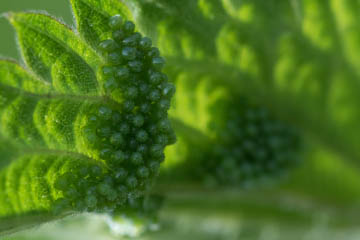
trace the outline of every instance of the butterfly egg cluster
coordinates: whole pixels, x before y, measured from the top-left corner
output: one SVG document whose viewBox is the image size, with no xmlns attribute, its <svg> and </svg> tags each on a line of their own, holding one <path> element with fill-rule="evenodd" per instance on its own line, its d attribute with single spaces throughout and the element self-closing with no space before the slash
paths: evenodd
<svg viewBox="0 0 360 240">
<path fill-rule="evenodd" d="M 109 19 L 109 25 L 112 30 L 112 39 L 105 40 L 100 43 L 98 49 L 106 60 L 106 64 L 101 68 L 100 79 L 104 93 L 111 99 L 111 103 L 90 108 L 92 113 L 86 116 L 82 128 L 86 150 L 90 152 L 90 156 L 104 163 L 104 167 L 94 166 L 77 170 L 72 174 L 67 173 L 58 178 L 57 188 L 63 191 L 64 197 L 59 202 L 60 209 L 63 205 L 71 205 L 79 210 L 96 211 L 106 211 L 120 209 L 129 205 L 142 195 L 158 172 L 161 163 L 164 159 L 164 147 L 175 142 L 176 138 L 168 118 L 167 112 L 170 107 L 170 101 L 175 91 L 174 85 L 168 82 L 167 76 L 161 72 L 165 62 L 157 48 L 153 47 L 151 39 L 144 37 L 138 32 L 134 32 L 136 26 L 130 21 L 124 21 L 118 14 Z"/>
<path fill-rule="evenodd" d="M 216 182 L 228 185 L 245 184 L 250 183 L 265 177 L 271 177 L 280 176 L 294 166 L 299 162 L 299 156 L 300 140 L 296 131 L 291 127 L 279 121 L 272 118 L 266 109 L 242 101 L 238 104 L 238 109 L 229 107 L 226 115 L 227 119 L 226 124 L 221 131 L 219 138 L 222 143 L 214 149 L 213 154 L 212 161 L 206 161 L 205 166 L 205 171 L 211 171 Z"/>
</svg>

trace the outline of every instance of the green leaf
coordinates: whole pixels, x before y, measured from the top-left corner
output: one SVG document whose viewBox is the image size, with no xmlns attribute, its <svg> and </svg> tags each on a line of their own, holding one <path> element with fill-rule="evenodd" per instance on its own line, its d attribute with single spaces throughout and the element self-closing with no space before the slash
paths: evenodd
<svg viewBox="0 0 360 240">
<path fill-rule="evenodd" d="M 142 27 L 145 23 L 156 22 L 156 25 L 147 24 L 145 28 L 155 36 L 165 36 L 157 38 L 157 43 L 167 57 L 169 65 L 189 74 L 206 73 L 216 76 L 220 85 L 225 85 L 238 95 L 246 96 L 253 101 L 269 109 L 278 117 L 291 124 L 298 127 L 309 136 L 318 140 L 330 149 L 356 164 L 359 163 L 360 153 L 356 143 L 360 132 L 357 122 L 360 113 L 357 106 L 359 101 L 359 80 L 356 54 L 358 45 L 356 5 L 353 1 L 291 1 L 280 3 L 273 1 L 222 1 L 226 13 L 217 15 L 212 19 L 207 18 L 200 6 L 191 5 L 195 7 L 185 15 L 189 5 L 185 2 L 181 7 L 171 1 L 158 1 L 159 5 L 141 1 L 137 6 L 137 11 L 144 13 L 137 20 Z M 192 35 L 191 46 L 196 46 L 196 41 L 206 46 L 216 46 L 216 53 L 211 50 L 200 47 L 192 52 L 202 49 L 201 58 L 187 55 L 179 43 L 185 39 L 187 34 Z M 162 22 L 155 18 L 159 16 L 167 16 L 166 22 L 176 19 L 180 22 L 177 28 L 163 28 Z M 193 30 L 202 28 L 210 31 L 206 34 L 196 35 Z M 175 29 L 186 32 L 175 39 L 171 36 Z M 202 19 L 189 24 L 184 16 L 189 19 Z M 205 27 L 210 23 L 214 25 L 210 28 Z M 217 6 L 218 11 L 222 11 L 221 6 Z M 182 118 L 189 118 L 187 113 Z M 210 5 L 212 1 L 205 1 Z M 206 42 L 202 37 L 206 36 Z M 182 99 L 177 101 L 187 101 Z"/>
<path fill-rule="evenodd" d="M 19 43 L 22 49 L 24 58 L 28 66 L 41 78 L 52 83 L 56 91 L 63 93 L 67 92 L 78 93 L 89 95 L 94 95 L 99 92 L 94 69 L 96 70 L 102 62 L 98 55 L 97 55 L 73 33 L 70 28 L 49 16 L 43 14 L 29 13 L 10 13 L 8 16 L 9 21 L 13 24 L 18 34 Z"/>
<path fill-rule="evenodd" d="M 277 118 L 291 126 L 297 127 L 310 150 L 304 155 L 305 163 L 295 172 L 292 180 L 285 186 L 285 190 L 295 194 L 295 198 L 320 199 L 319 207 L 326 203 L 343 209 L 357 204 L 359 176 L 355 171 L 359 166 L 360 153 L 357 144 L 360 129 L 357 122 L 359 118 L 359 80 L 356 55 L 359 43 L 357 35 L 359 31 L 356 10 L 358 4 L 353 1 L 281 1 L 241 1 L 223 0 L 223 9 L 216 5 L 217 12 L 227 12 L 211 18 L 202 5 L 215 6 L 211 1 L 203 1 L 198 10 L 195 3 L 190 11 L 187 2 L 177 4 L 172 1 L 158 1 L 153 4 L 143 0 L 135 7 L 136 11 L 144 13 L 136 18 L 137 23 L 147 32 L 152 34 L 165 55 L 169 66 L 166 71 L 176 84 L 177 91 L 171 113 L 179 142 L 166 150 L 167 160 L 162 170 L 163 175 L 170 185 L 166 190 L 176 188 L 170 180 L 194 183 L 198 178 L 194 174 L 199 158 L 199 152 L 209 159 L 201 145 L 192 143 L 206 142 L 213 149 L 217 144 L 209 144 L 208 138 L 212 136 L 206 125 L 210 119 L 214 119 L 221 114 L 211 114 L 207 104 L 211 104 L 213 99 L 204 85 L 217 85 L 216 89 L 231 92 L 225 96 L 237 96 L 247 98 L 252 102 L 269 110 Z M 205 134 L 205 140 L 200 136 L 197 141 L 187 139 L 188 132 Z M 190 47 L 186 48 L 181 43 L 188 35 L 192 35 Z M 194 29 L 202 27 L 209 31 L 201 36 L 194 34 Z M 185 19 L 194 19 L 195 12 L 202 15 L 188 25 Z M 184 130 L 179 122 L 193 128 L 188 131 Z M 189 86 L 184 87 L 183 80 L 188 78 Z M 216 52 L 205 47 L 215 45 Z M 190 55 L 185 50 L 193 48 Z M 169 24 L 177 20 L 177 26 Z M 178 193 L 185 189 L 177 189 Z M 234 100 L 233 105 L 239 106 Z M 196 43 L 204 44 L 199 47 Z M 220 99 L 225 97 L 218 94 Z M 210 23 L 215 25 L 207 27 Z M 341 219 L 349 219 L 345 216 Z"/>
<path fill-rule="evenodd" d="M 97 1 L 95 0 L 71 0 L 71 2 L 76 20 L 77 26 L 81 36 L 86 40 L 89 45 L 96 49 L 97 49 L 99 43 L 103 40 L 112 37 L 109 34 L 111 29 L 108 24 L 108 18 L 114 15 L 119 14 L 123 17 L 128 20 L 132 20 L 132 15 L 129 9 L 118 0 Z"/>
<path fill-rule="evenodd" d="M 16 30 L 21 51 L 26 67 L 22 67 L 14 61 L 0 60 L 0 143 L 8 143 L 8 148 L 0 148 L 0 235 L 9 233 L 75 213 L 88 212 L 125 213 L 130 207 L 134 212 L 142 210 L 140 206 L 135 204 L 147 194 L 163 160 L 163 151 L 166 146 L 174 141 L 174 134 L 167 118 L 167 109 L 160 103 L 171 101 L 173 87 L 162 72 L 163 59 L 157 54 L 152 56 L 149 51 L 154 51 L 150 41 L 126 27 L 130 22 L 119 24 L 110 28 L 113 15 L 122 14 L 125 18 L 127 9 L 118 4 L 119 8 L 113 7 L 113 0 L 99 2 L 93 1 L 72 1 L 79 25 L 77 29 L 73 29 L 50 16 L 38 13 L 9 13 L 5 15 Z M 123 43 L 108 39 L 116 48 L 105 48 L 106 38 L 111 38 L 112 32 L 125 29 L 125 38 L 135 36 L 139 39 L 135 42 Z M 94 21 L 89 25 L 83 25 L 84 21 Z M 155 75 L 156 83 L 151 82 Z M 158 137 L 161 141 L 152 141 Z M 101 15 L 101 22 L 97 21 Z"/>
<path fill-rule="evenodd" d="M 155 3 L 144 0 L 136 1 L 137 2 L 126 0 L 126 4 L 131 8 L 133 12 L 137 13 L 134 18 L 141 31 L 150 36 L 156 41 L 158 47 L 165 55 L 178 56 L 182 56 L 186 58 L 197 59 L 201 59 L 208 55 L 213 56 L 216 54 L 215 49 L 215 44 L 212 40 L 215 36 L 224 19 L 209 19 L 202 15 L 202 11 L 196 1 L 187 0 L 185 1 L 172 1 L 160 0 Z M 223 9 L 215 9 L 219 16 L 223 16 Z"/>
<path fill-rule="evenodd" d="M 15 62 L 10 60 L 0 60 L 0 74 L 3 78 L 0 78 L 0 84 L 4 85 L 8 85 L 10 87 L 17 88 L 32 94 L 45 94 L 50 93 L 51 89 L 51 85 L 38 79 L 34 76 L 30 74 L 23 68 Z"/>
<path fill-rule="evenodd" d="M 135 51 L 114 51 L 116 44 L 125 45 L 138 41 L 140 35 L 135 34 L 129 39 L 119 38 L 115 43 L 109 40 L 113 26 L 108 24 L 108 18 L 118 13 L 125 19 L 135 19 L 138 30 L 150 37 L 165 56 L 169 66 L 165 71 L 176 84 L 178 89 L 171 116 L 179 137 L 178 144 L 167 150 L 168 160 L 162 170 L 176 170 L 167 175 L 173 179 L 177 177 L 173 172 L 188 173 L 184 181 L 199 180 L 198 175 L 209 174 L 208 163 L 220 161 L 210 153 L 219 145 L 244 147 L 244 140 L 233 136 L 241 130 L 251 134 L 253 128 L 248 126 L 222 131 L 233 124 L 229 120 L 229 113 L 234 111 L 239 119 L 250 109 L 259 107 L 270 111 L 274 121 L 282 126 L 297 127 L 308 147 L 304 154 L 305 164 L 296 171 L 290 182 L 271 192 L 261 192 L 234 197 L 235 192 L 230 193 L 229 200 L 221 193 L 208 194 L 198 187 L 187 196 L 170 201 L 173 208 L 167 208 L 167 220 L 175 219 L 190 211 L 193 236 L 198 236 L 198 217 L 204 217 L 211 209 L 215 209 L 215 216 L 230 214 L 235 217 L 221 219 L 226 223 L 236 223 L 234 228 L 239 228 L 239 214 L 233 210 L 240 207 L 255 222 L 259 213 L 281 219 L 308 222 L 312 219 L 291 213 L 274 208 L 290 199 L 312 204 L 313 197 L 319 203 L 307 212 L 300 208 L 310 216 L 320 207 L 339 208 L 334 215 L 326 215 L 333 221 L 331 226 L 352 226 L 352 207 L 358 204 L 359 176 L 352 168 L 359 165 L 360 152 L 357 145 L 359 133 L 359 56 L 358 3 L 353 0 L 262 1 L 258 0 L 190 0 L 180 1 L 172 0 L 106 1 L 72 0 L 77 26 L 74 30 L 45 15 L 29 13 L 7 14 L 16 29 L 27 69 L 8 63 L 0 66 L 0 141 L 11 143 L 19 155 L 6 153 L 0 171 L 5 173 L 0 192 L 5 200 L 0 206 L 11 203 L 10 214 L 2 221 L 9 223 L 3 230 L 7 231 L 32 221 L 17 220 L 30 215 L 29 219 L 46 219 L 48 212 L 61 208 L 60 214 L 67 214 L 68 210 L 83 211 L 86 203 L 93 212 L 94 199 L 74 188 L 52 190 L 54 186 L 65 186 L 76 162 L 88 183 L 97 186 L 96 202 L 104 202 L 100 209 L 113 209 L 114 185 L 109 181 L 125 174 L 120 168 L 132 173 L 116 184 L 130 188 L 139 185 L 126 193 L 132 196 L 144 193 L 157 171 L 164 145 L 174 140 L 171 132 L 148 135 L 156 128 L 161 131 L 170 127 L 166 114 L 161 116 L 164 121 L 159 120 L 159 108 L 168 109 L 169 98 L 158 104 L 148 118 L 148 104 L 159 98 L 160 92 L 153 86 L 150 91 L 142 92 L 149 84 L 140 81 L 145 77 L 157 81 L 156 75 L 136 74 L 140 62 L 122 62 L 121 54 L 130 59 Z M 50 190 L 52 198 L 35 199 L 36 205 L 21 205 L 15 173 L 35 177 L 34 188 L 22 191 L 23 196 Z M 69 154 L 65 170 L 60 166 L 48 168 L 52 159 Z M 153 140 L 145 165 L 136 165 L 144 162 L 141 154 L 146 148 L 138 142 Z M 163 60 L 150 57 L 142 66 L 161 67 Z M 231 159 L 229 164 L 224 164 L 230 177 L 238 175 Z M 181 195 L 187 193 L 169 181 L 166 193 L 170 189 Z M 132 69 L 131 79 L 116 81 L 113 75 L 115 68 L 118 79 L 128 75 L 127 69 Z M 172 85 L 163 84 L 162 95 L 173 90 Z M 43 173 L 50 170 L 50 182 L 44 183 Z M 257 224 L 252 230 L 254 238 L 260 238 Z M 147 179 L 140 178 L 152 168 L 151 176 Z M 80 192 L 80 201 L 70 198 Z M 79 159 L 90 159 L 91 167 Z M 205 179 L 210 186 L 214 179 Z M 269 202 L 271 195 L 279 197 Z M 71 206 L 66 205 L 66 199 L 70 199 Z M 286 229 L 290 225 L 284 224 L 280 229 Z M 114 151 L 125 142 L 120 151 Z M 138 109 L 144 112 L 137 116 Z M 114 165 L 114 159 L 121 162 Z"/>
<path fill-rule="evenodd" d="M 163 181 L 186 181 L 203 182 L 207 185 L 246 186 L 260 180 L 282 175 L 301 162 L 303 149 L 297 129 L 272 116 L 266 108 L 252 104 L 243 96 L 239 95 L 231 90 L 220 84 L 217 78 L 208 74 L 185 73 L 181 72 L 177 74 L 169 74 L 177 86 L 173 107 L 170 111 L 170 115 L 173 119 L 173 124 L 177 134 L 178 143 L 168 148 L 166 152 L 167 160 L 163 167 L 162 175 L 167 176 Z M 172 71 L 168 69 L 168 73 Z"/>
</svg>

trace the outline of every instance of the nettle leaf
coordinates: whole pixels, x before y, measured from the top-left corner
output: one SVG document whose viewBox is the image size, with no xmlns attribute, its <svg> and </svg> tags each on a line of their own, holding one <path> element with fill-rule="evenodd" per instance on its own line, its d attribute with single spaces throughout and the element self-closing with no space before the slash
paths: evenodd
<svg viewBox="0 0 360 240">
<path fill-rule="evenodd" d="M 176 140 L 167 113 L 175 89 L 162 71 L 164 63 L 157 48 L 153 47 L 151 40 L 134 31 L 134 24 L 128 20 L 129 12 L 124 6 L 110 1 L 72 1 L 79 28 L 74 30 L 50 16 L 38 13 L 7 13 L 7 18 L 16 30 L 21 51 L 26 66 L 22 67 L 14 61 L 0 60 L 0 142 L 8 144 L 7 148 L 1 147 L 0 172 L 0 235 L 9 233 L 68 215 L 86 211 L 95 212 L 119 213 L 142 211 L 141 204 L 159 170 L 160 163 L 164 160 L 164 148 Z M 111 37 L 121 30 L 124 35 Z"/>
<path fill-rule="evenodd" d="M 95 73 L 92 67 L 96 70 L 102 63 L 101 58 L 90 48 L 82 42 L 78 36 L 68 27 L 49 16 L 35 13 L 10 13 L 8 16 L 9 21 L 13 24 L 18 34 L 19 41 L 26 64 L 40 77 L 46 81 L 51 82 L 55 89 L 59 92 L 75 92 L 90 95 L 96 95 L 97 91 L 97 83 Z"/>
<path fill-rule="evenodd" d="M 297 172 L 285 190 L 326 199 L 336 194 L 331 185 L 345 192 L 334 201 L 343 208 L 345 203 L 356 204 L 355 196 L 359 196 L 358 175 L 351 168 L 359 164 L 360 153 L 357 144 L 360 129 L 358 125 L 359 79 L 358 65 L 359 31 L 358 2 L 349 0 L 262 1 L 258 0 L 183 0 L 129 0 L 119 1 L 71 0 L 77 27 L 73 29 L 47 15 L 36 13 L 10 13 L 6 15 L 16 30 L 26 68 L 10 61 L 0 61 L 0 143 L 7 143 L 8 149 L 1 148 L 0 173 L 0 235 L 22 228 L 83 211 L 122 213 L 130 208 L 137 210 L 164 158 L 163 149 L 175 140 L 167 114 L 175 87 L 169 83 L 162 69 L 165 62 L 149 39 L 134 31 L 138 30 L 151 37 L 168 62 L 165 72 L 177 85 L 174 107 L 170 113 L 172 122 L 179 137 L 179 143 L 167 150 L 168 161 L 163 168 L 163 177 L 202 181 L 208 184 L 245 185 L 248 180 L 280 174 L 296 163 L 302 151 L 298 133 L 303 131 L 301 138 L 317 149 L 304 153 L 308 163 Z M 328 149 L 335 152 L 343 159 L 352 160 L 354 164 L 345 165 Z M 280 191 L 280 198 L 287 195 Z"/>
<path fill-rule="evenodd" d="M 359 46 L 359 25 L 356 1 L 282 1 L 246 1 L 224 0 L 217 3 L 213 1 L 184 1 L 180 3 L 159 0 L 151 2 L 143 0 L 131 6 L 141 13 L 135 19 L 141 29 L 151 33 L 171 66 L 190 75 L 206 73 L 215 77 L 216 81 L 230 89 L 236 94 L 244 97 L 268 109 L 278 118 L 294 126 L 298 126 L 301 131 L 323 143 L 329 149 L 358 165 L 360 154 L 357 144 L 360 129 L 357 124 L 360 114 L 358 106 L 359 100 L 359 83 L 357 50 Z M 204 9 L 213 9 L 214 14 L 209 18 L 209 10 Z M 175 102 L 187 101 L 181 98 Z M 188 116 L 181 116 L 185 122 Z M 170 68 L 168 74 L 174 69 Z M 177 29 L 180 33 L 176 35 Z"/>
<path fill-rule="evenodd" d="M 223 19 L 209 19 L 203 16 L 202 11 L 197 1 L 185 0 L 187 1 L 172 1 L 160 0 L 153 2 L 144 0 L 136 1 L 125 0 L 126 4 L 131 8 L 133 12 L 137 13 L 134 18 L 140 30 L 153 38 L 161 51 L 169 56 L 180 56 L 191 59 L 201 59 L 209 55 L 214 56 L 216 53 L 215 42 L 211 40 L 215 38 Z M 216 14 L 223 15 L 222 9 L 216 9 Z"/>
<path fill-rule="evenodd" d="M 290 168 L 297 166 L 301 159 L 302 145 L 297 129 L 277 119 L 265 108 L 251 103 L 244 97 L 238 95 L 231 90 L 220 84 L 218 80 L 211 75 L 180 72 L 168 75 L 176 82 L 177 90 L 173 107 L 170 111 L 174 127 L 177 133 L 178 143 L 166 149 L 167 160 L 163 167 L 162 175 L 169 178 L 162 182 L 176 181 L 174 182 L 185 181 L 203 182 L 208 185 L 245 186 L 255 181 L 274 178 L 288 172 Z"/>
<path fill-rule="evenodd" d="M 98 48 L 98 44 L 104 39 L 111 37 L 111 28 L 108 23 L 108 18 L 114 15 L 119 14 L 125 18 L 125 19 L 132 20 L 132 15 L 130 11 L 121 1 L 115 0 L 102 1 L 90 0 L 71 0 L 71 4 L 73 8 L 74 14 L 76 18 L 77 29 L 78 29 L 81 36 L 87 41 L 89 45 L 96 49 Z"/>
</svg>

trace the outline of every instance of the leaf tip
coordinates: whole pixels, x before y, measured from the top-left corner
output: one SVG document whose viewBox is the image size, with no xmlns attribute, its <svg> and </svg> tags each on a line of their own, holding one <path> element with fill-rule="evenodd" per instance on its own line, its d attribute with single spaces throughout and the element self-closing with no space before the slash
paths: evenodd
<svg viewBox="0 0 360 240">
<path fill-rule="evenodd" d="M 9 19 L 9 18 L 12 13 L 13 12 L 5 12 L 0 14 L 0 18 L 5 18 Z"/>
<path fill-rule="evenodd" d="M 0 16 L 0 18 L 3 17 L 7 19 L 12 25 L 15 14 L 14 12 L 4 12 L 6 13 L 2 13 Z"/>
</svg>

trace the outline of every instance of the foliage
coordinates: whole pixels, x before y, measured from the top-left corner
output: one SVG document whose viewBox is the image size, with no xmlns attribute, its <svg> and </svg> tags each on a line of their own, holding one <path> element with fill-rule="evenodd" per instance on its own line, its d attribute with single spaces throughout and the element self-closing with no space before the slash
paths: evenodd
<svg viewBox="0 0 360 240">
<path fill-rule="evenodd" d="M 296 129 L 271 116 L 267 109 L 249 102 L 247 98 L 235 93 L 231 89 L 223 87 L 211 76 L 196 74 L 190 75 L 184 72 L 169 75 L 175 82 L 177 90 L 173 107 L 170 111 L 170 115 L 177 133 L 178 143 L 166 150 L 167 160 L 163 167 L 161 174 L 168 177 L 159 181 L 202 181 L 209 185 L 219 184 L 224 186 L 247 185 L 264 178 L 272 178 L 282 175 L 301 162 L 301 147 L 299 134 Z"/>
<path fill-rule="evenodd" d="M 114 207 L 114 179 L 125 172 L 130 174 L 126 181 L 128 187 L 135 185 L 131 175 L 137 174 L 137 187 L 127 193 L 132 197 L 147 195 L 157 170 L 144 179 L 140 177 L 150 169 L 157 169 L 164 156 L 162 152 L 166 145 L 175 141 L 166 115 L 158 116 L 170 107 L 170 98 L 174 89 L 163 73 L 153 71 L 137 73 L 145 68 L 161 68 L 164 62 L 156 48 L 150 48 L 150 38 L 141 38 L 139 33 L 130 34 L 135 27 L 128 20 L 135 22 L 136 30 L 150 37 L 167 61 L 164 71 L 178 88 L 169 114 L 179 142 L 166 149 L 166 162 L 162 165 L 160 178 L 152 191 L 169 197 L 161 216 L 169 230 L 152 236 L 165 238 L 176 232 L 182 240 L 186 236 L 176 227 L 187 212 L 186 225 L 190 236 L 197 239 L 237 239 L 237 219 L 244 219 L 253 231 L 266 222 L 275 222 L 279 219 L 282 238 L 288 239 L 287 227 L 291 228 L 301 240 L 303 227 L 319 213 L 332 220 L 330 224 L 334 233 L 339 229 L 350 229 L 355 221 L 352 213 L 358 213 L 360 191 L 358 134 L 359 102 L 359 21 L 357 12 L 360 7 L 356 0 L 291 0 L 287 1 L 235 0 L 105 0 L 72 0 L 77 29 L 72 29 L 46 15 L 34 13 L 8 13 L 7 17 L 16 29 L 26 68 L 7 60 L 0 65 L 1 142 L 6 142 L 10 148 L 0 149 L 3 157 L 0 163 L 0 192 L 0 217 L 0 234 L 10 231 L 15 227 L 34 225 L 78 211 L 91 210 L 110 212 Z M 273 186 L 270 191 L 257 185 L 250 193 L 231 188 L 229 195 L 219 190 L 218 185 L 252 186 L 248 180 L 259 179 L 266 183 L 272 182 L 274 175 L 286 175 L 288 168 L 296 166 L 300 158 L 305 160 L 284 183 Z M 230 235 L 205 234 L 198 227 L 198 221 L 212 212 L 224 231 L 229 224 Z M 76 176 L 87 180 L 88 185 L 97 185 L 96 207 L 90 207 L 75 197 L 75 192 L 92 199 L 94 191 L 89 194 L 75 189 Z M 129 197 L 114 210 L 118 213 L 140 209 L 144 200 L 141 196 L 135 205 Z M 127 145 L 115 154 L 111 145 L 122 142 Z M 120 80 L 129 73 L 124 68 L 124 57 L 131 73 L 128 80 Z M 150 148 L 152 155 L 141 156 L 145 148 Z M 132 126 L 127 136 L 123 121 Z M 154 123 L 164 133 L 153 133 Z M 259 234 L 249 234 L 249 238 L 261 238 Z M 261 199 L 271 202 L 271 206 L 262 204 Z M 155 106 L 151 111 L 147 110 L 150 103 Z M 100 166 L 101 174 L 93 176 Z M 146 144 L 137 144 L 148 137 Z M 126 158 L 131 158 L 132 164 L 127 164 Z M 141 49 L 142 53 L 134 51 L 134 47 Z M 133 58 L 146 59 L 139 62 Z M 295 225 L 286 225 L 287 220 Z M 118 174 L 111 172 L 117 168 Z"/>
<path fill-rule="evenodd" d="M 70 214 L 86 211 L 105 212 L 111 213 L 124 212 L 129 208 L 139 210 L 142 202 L 159 170 L 159 165 L 164 159 L 163 151 L 165 146 L 174 142 L 175 138 L 167 115 L 170 99 L 174 92 L 174 86 L 168 82 L 165 74 L 161 73 L 164 63 L 157 48 L 152 47 L 151 39 L 142 37 L 140 33 L 134 33 L 134 23 L 128 20 L 124 21 L 120 15 L 111 16 L 97 1 L 72 1 L 78 25 L 79 35 L 72 29 L 48 15 L 39 13 L 9 13 L 5 16 L 16 29 L 19 43 L 26 66 L 25 68 L 10 60 L 0 60 L 1 100 L 1 136 L 4 142 L 8 142 L 14 146 L 13 153 L 2 157 L 0 201 L 1 205 L 0 210 L 1 232 L 11 232 L 15 228 L 46 221 Z M 122 5 L 115 1 L 110 5 L 111 1 L 106 4 L 111 7 L 111 11 L 124 14 Z M 29 218 L 23 224 L 21 218 Z"/>
<path fill-rule="evenodd" d="M 356 4 L 351 8 L 352 1 L 339 0 L 329 1 L 284 1 L 280 3 L 273 1 L 240 1 L 225 0 L 221 1 L 185 1 L 181 2 L 160 0 L 155 4 L 145 0 L 141 0 L 132 5 L 138 12 L 136 22 L 144 32 L 153 37 L 172 66 L 183 69 L 190 73 L 206 73 L 217 77 L 222 84 L 262 105 L 267 107 L 279 117 L 294 125 L 355 162 L 359 153 L 356 144 L 358 134 L 356 124 L 359 112 L 356 107 L 359 96 L 356 91 L 358 82 L 355 57 L 350 57 L 350 52 L 356 52 L 357 40 Z M 340 30 L 335 32 L 335 27 Z"/>
</svg>

